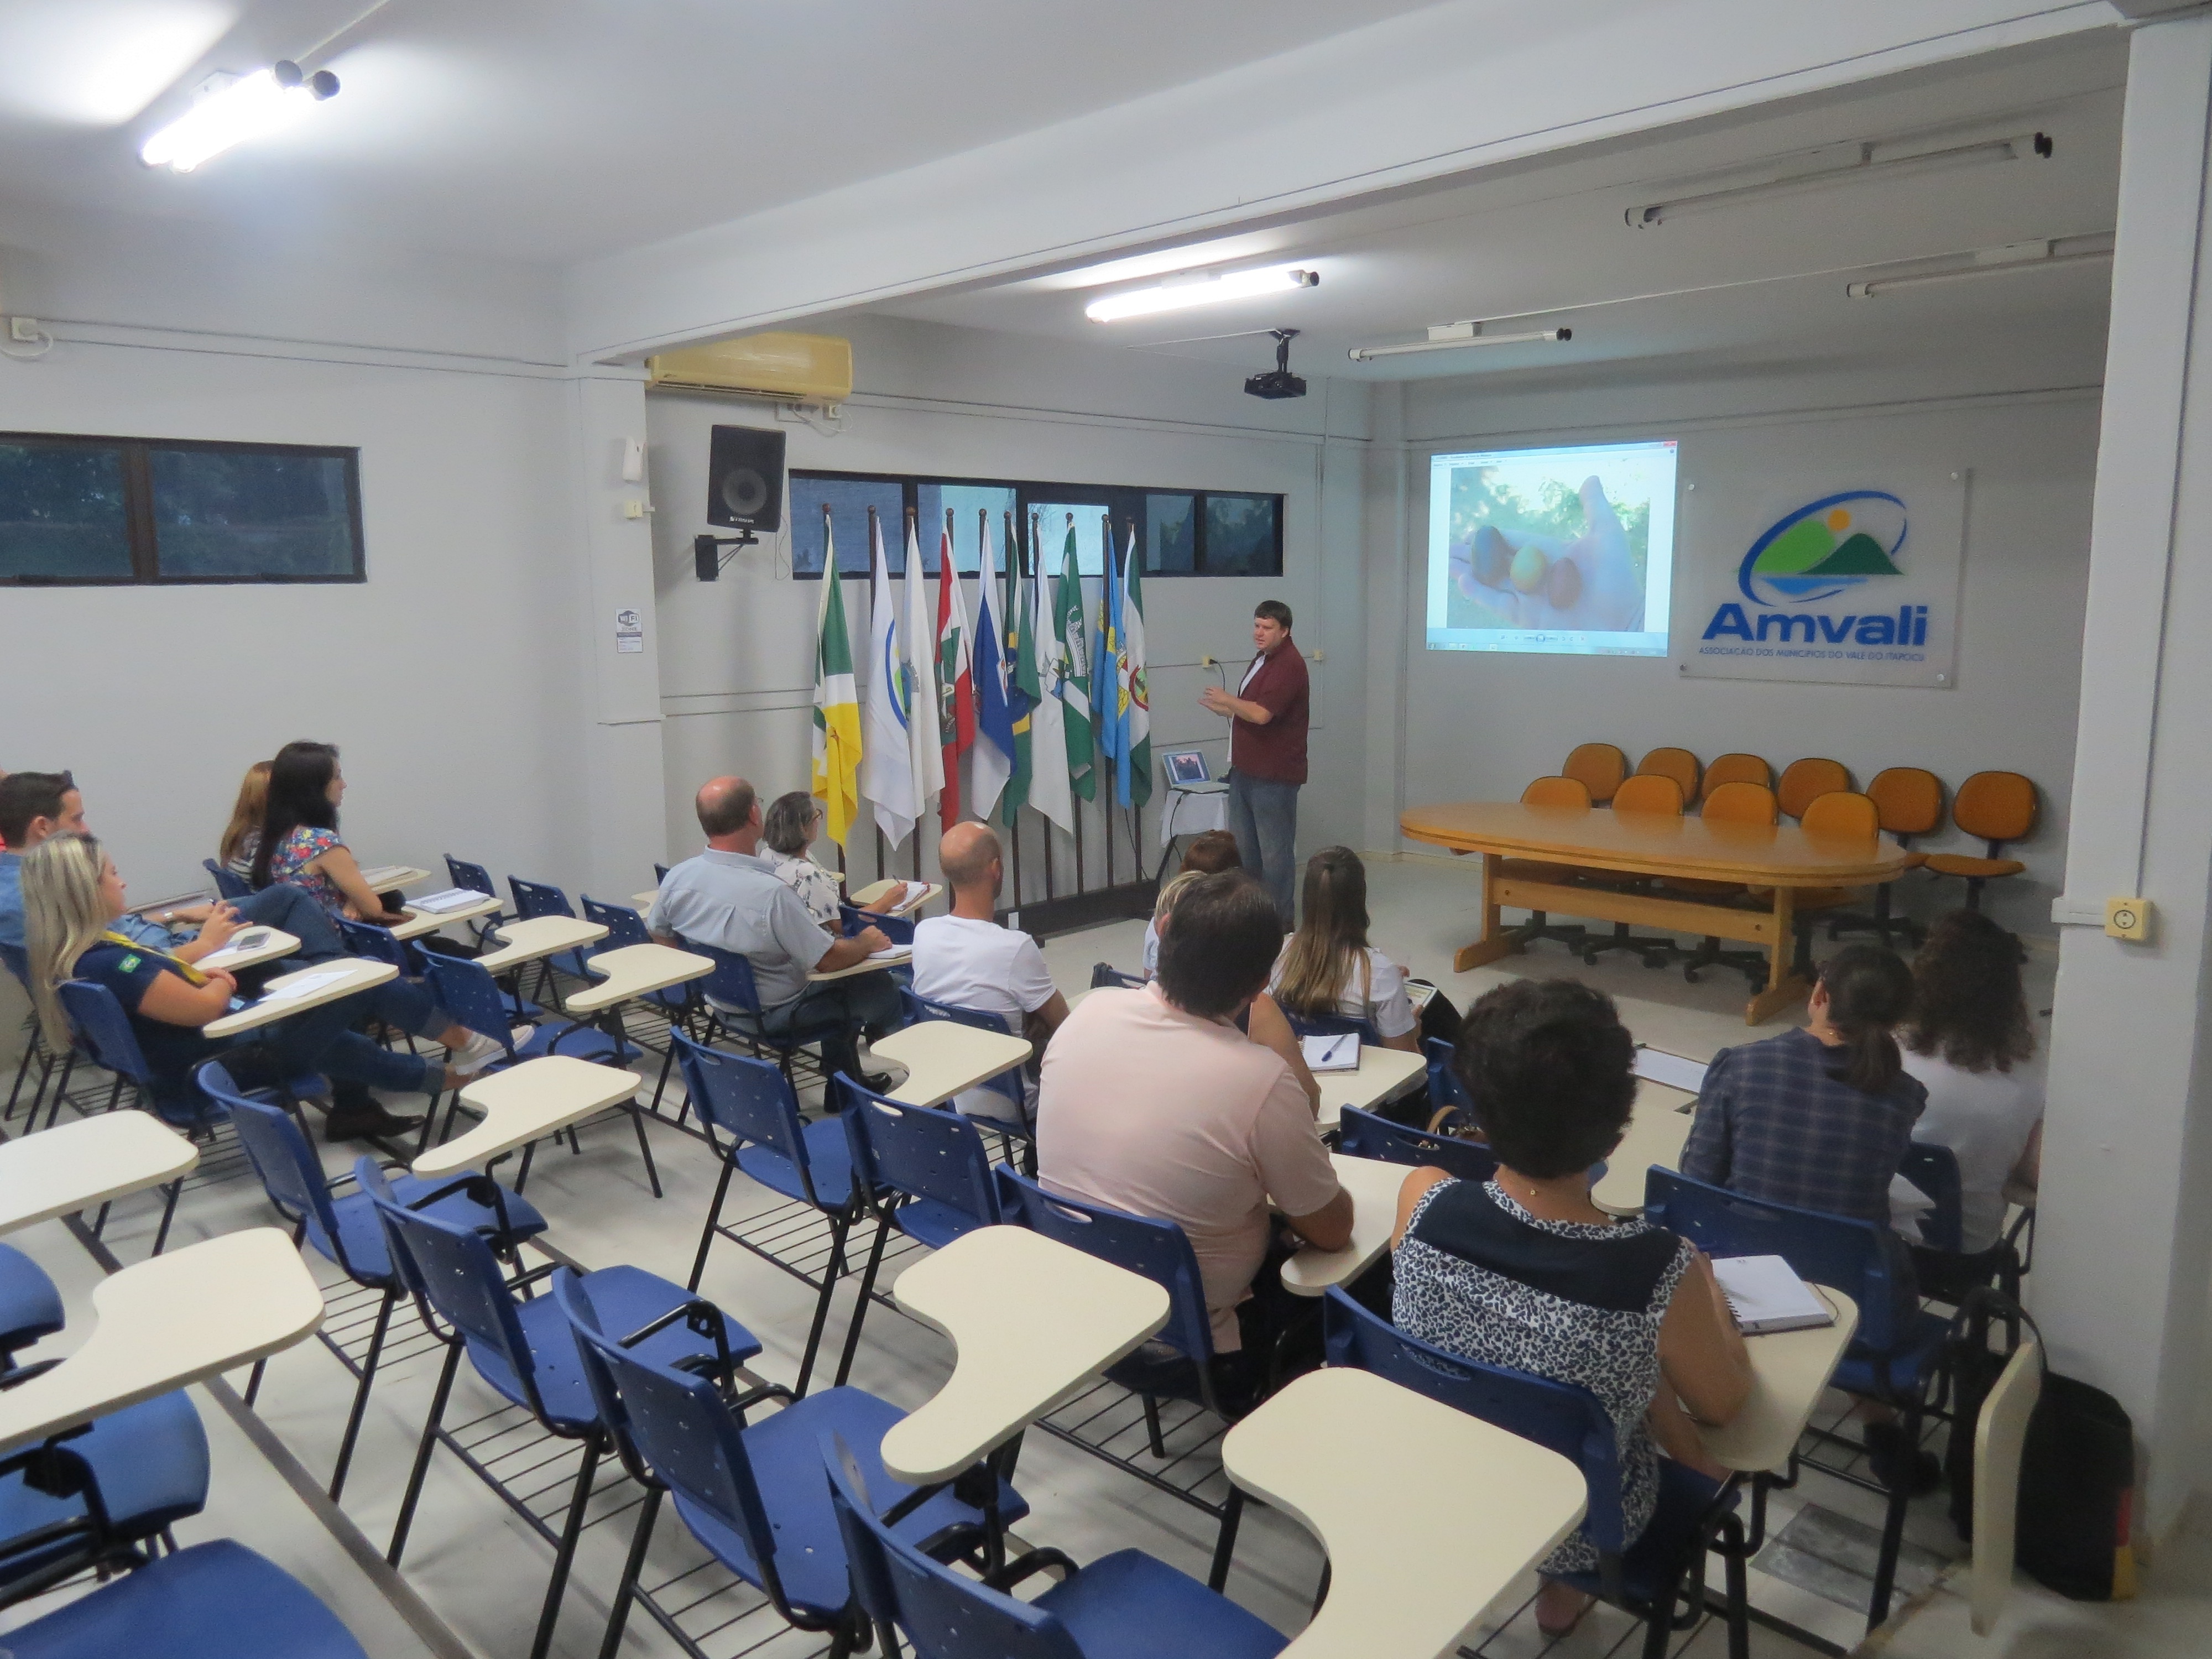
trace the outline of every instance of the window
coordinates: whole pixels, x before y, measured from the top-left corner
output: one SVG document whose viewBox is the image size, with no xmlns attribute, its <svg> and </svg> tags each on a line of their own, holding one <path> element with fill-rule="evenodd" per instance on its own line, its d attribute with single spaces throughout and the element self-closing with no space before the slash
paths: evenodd
<svg viewBox="0 0 2212 1659">
<path fill-rule="evenodd" d="M 0 434 L 0 581 L 17 585 L 86 585 L 135 583 L 360 581 L 364 578 L 356 449 L 15 434 Z"/>
<path fill-rule="evenodd" d="M 890 574 L 904 574 L 905 514 L 914 509 L 924 568 L 935 575 L 946 509 L 952 509 L 956 570 L 972 574 L 977 568 L 978 511 L 988 515 L 995 567 L 1004 569 L 1009 520 L 1026 566 L 1033 570 L 1039 549 L 1048 571 L 1058 573 L 1071 529 L 1075 538 L 1079 573 L 1096 578 L 1103 569 L 1103 538 L 1109 517 L 1117 548 L 1125 548 L 1133 525 L 1146 576 L 1279 576 L 1282 571 L 1283 497 L 1279 495 L 984 480 L 793 470 L 790 476 L 793 572 L 799 578 L 819 577 L 824 562 L 823 512 L 828 507 L 840 574 L 866 577 L 869 570 L 867 509 L 877 509 Z"/>
</svg>

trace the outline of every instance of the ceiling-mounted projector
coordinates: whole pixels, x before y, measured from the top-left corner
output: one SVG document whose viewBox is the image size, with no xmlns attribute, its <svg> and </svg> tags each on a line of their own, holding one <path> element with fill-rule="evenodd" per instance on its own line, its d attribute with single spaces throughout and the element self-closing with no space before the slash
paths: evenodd
<svg viewBox="0 0 2212 1659">
<path fill-rule="evenodd" d="M 1291 373 L 1288 365 L 1290 342 L 1301 331 L 1293 328 L 1268 331 L 1277 341 L 1277 367 L 1273 370 L 1254 374 L 1247 379 L 1243 389 L 1248 395 L 1273 400 L 1304 397 L 1307 392 L 1306 380 Z"/>
</svg>

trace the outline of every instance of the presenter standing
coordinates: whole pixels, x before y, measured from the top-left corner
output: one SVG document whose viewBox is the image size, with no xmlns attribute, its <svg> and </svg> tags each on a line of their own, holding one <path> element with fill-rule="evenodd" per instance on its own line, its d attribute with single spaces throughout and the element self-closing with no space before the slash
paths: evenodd
<svg viewBox="0 0 2212 1659">
<path fill-rule="evenodd" d="M 1231 717 L 1232 726 L 1228 803 L 1230 823 L 1243 866 L 1262 882 L 1273 899 L 1285 931 L 1294 927 L 1297 792 L 1306 779 L 1310 696 L 1308 669 L 1291 637 L 1292 613 L 1285 604 L 1270 599 L 1257 605 L 1252 630 L 1256 653 L 1234 695 L 1222 688 L 1208 687 L 1200 693 L 1201 705 L 1212 713 Z"/>
</svg>

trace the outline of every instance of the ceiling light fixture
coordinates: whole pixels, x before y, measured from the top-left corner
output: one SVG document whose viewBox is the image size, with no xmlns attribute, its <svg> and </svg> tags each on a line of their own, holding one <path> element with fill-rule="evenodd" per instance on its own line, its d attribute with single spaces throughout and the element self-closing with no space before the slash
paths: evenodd
<svg viewBox="0 0 2212 1659">
<path fill-rule="evenodd" d="M 2018 272 L 2112 259 L 2115 236 L 2107 233 L 2094 235 L 2031 240 L 1975 251 L 1959 264 L 1849 283 L 1845 290 L 1848 298 L 1868 299 L 1903 289 Z"/>
<path fill-rule="evenodd" d="M 1571 341 L 1572 329 L 1562 327 L 1497 334 L 1483 334 L 1480 322 L 1463 321 L 1447 325 L 1429 326 L 1425 341 L 1398 344 L 1352 348 L 1348 354 L 1351 361 L 1362 362 L 1407 355 L 1486 346 Z"/>
<path fill-rule="evenodd" d="M 1085 314 L 1093 322 L 1103 323 L 1318 286 L 1319 273 L 1311 270 L 1276 267 L 1228 273 L 1221 276 L 1198 276 L 1103 297 L 1086 305 Z"/>
<path fill-rule="evenodd" d="M 1625 214 L 1626 224 L 1636 228 L 1653 228 L 1674 218 L 1753 200 L 1778 198 L 1861 180 L 1895 179 L 1976 165 L 2033 158 L 2048 159 L 2054 152 L 2049 135 L 2038 131 L 1936 149 L 1907 150 L 1906 141 L 1864 141 L 1805 152 L 1773 164 L 1783 170 L 1774 178 L 1631 208 Z"/>
<path fill-rule="evenodd" d="M 325 69 L 307 76 L 295 63 L 284 61 L 241 77 L 211 77 L 198 102 L 182 117 L 153 134 L 140 149 L 141 161 L 149 167 L 167 166 L 176 173 L 190 173 L 211 158 L 245 141 L 268 136 L 289 126 L 315 104 L 334 96 L 339 89 L 338 77 Z"/>
</svg>

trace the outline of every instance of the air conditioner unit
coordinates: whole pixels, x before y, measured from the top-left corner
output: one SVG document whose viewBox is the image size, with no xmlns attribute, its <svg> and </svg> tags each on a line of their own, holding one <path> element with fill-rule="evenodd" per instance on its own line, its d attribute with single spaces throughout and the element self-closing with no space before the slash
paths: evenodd
<svg viewBox="0 0 2212 1659">
<path fill-rule="evenodd" d="M 842 337 L 791 332 L 767 332 L 654 356 L 647 358 L 648 386 L 726 392 L 781 402 L 835 405 L 847 400 L 853 389 L 852 343 Z"/>
</svg>

